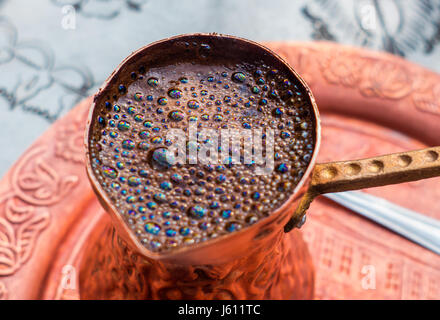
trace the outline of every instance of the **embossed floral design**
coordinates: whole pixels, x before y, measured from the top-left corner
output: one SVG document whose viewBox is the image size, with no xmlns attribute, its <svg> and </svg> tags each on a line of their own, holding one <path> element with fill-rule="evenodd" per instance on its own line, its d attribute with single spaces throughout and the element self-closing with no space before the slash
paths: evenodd
<svg viewBox="0 0 440 320">
<path fill-rule="evenodd" d="M 80 113 L 79 116 L 66 126 L 61 128 L 57 133 L 57 140 L 55 143 L 55 152 L 56 156 L 60 157 L 68 161 L 72 161 L 76 163 L 82 163 L 85 161 L 84 156 L 84 132 L 86 120 L 87 113 Z M 88 108 L 84 110 L 88 112 Z"/>
<path fill-rule="evenodd" d="M 366 96 L 373 96 L 391 99 L 400 99 L 410 94 L 413 89 L 412 82 L 413 84 L 413 77 L 407 68 L 398 63 L 380 60 L 373 60 L 368 69 L 367 68 L 368 73 L 360 88 L 361 93 Z"/>
<path fill-rule="evenodd" d="M 13 273 L 30 258 L 34 245 L 39 234 L 49 223 L 49 213 L 46 211 L 36 214 L 34 207 L 24 206 L 20 206 L 14 202 L 14 198 L 10 198 L 6 205 L 7 216 L 14 219 L 10 220 L 0 217 L 0 275 L 8 275 Z"/>
<path fill-rule="evenodd" d="M 330 83 L 335 84 L 340 84 L 347 87 L 357 87 L 362 77 L 362 71 L 365 65 L 365 60 L 353 55 L 353 53 L 344 51 L 343 50 L 339 50 L 335 52 L 328 52 L 320 61 L 322 74 L 326 80 Z"/>
<path fill-rule="evenodd" d="M 83 132 L 78 130 L 78 127 L 71 125 L 66 127 L 59 131 L 58 139 L 55 145 L 55 152 L 57 156 L 69 161 L 72 161 L 78 163 L 84 163 L 83 136 Z"/>
<path fill-rule="evenodd" d="M 436 115 L 440 115 L 440 83 L 435 82 L 435 85 L 431 88 L 430 92 L 426 93 L 426 92 L 414 94 L 413 99 L 414 105 L 415 103 L 416 108 L 423 112 L 427 112 Z"/>
<path fill-rule="evenodd" d="M 67 176 L 61 177 L 57 171 L 41 158 L 36 158 L 33 162 L 33 170 L 23 170 L 23 168 L 29 159 L 43 152 L 42 148 L 37 148 L 27 153 L 26 156 L 21 159 L 12 175 L 12 186 L 17 196 L 22 200 L 30 204 L 41 206 L 45 206 L 53 204 L 57 202 L 70 192 L 79 179 L 75 176 Z"/>
<path fill-rule="evenodd" d="M 329 45 L 319 53 L 308 47 L 292 50 L 285 50 L 279 53 L 287 58 L 290 63 L 303 75 L 303 68 L 306 73 L 306 81 L 313 86 L 313 72 L 309 72 L 317 66 L 319 71 L 328 83 L 355 89 L 361 94 L 366 97 L 380 98 L 396 100 L 407 98 L 409 96 L 413 95 L 413 100 L 419 110 L 432 113 L 437 114 L 437 102 L 439 95 L 437 86 L 435 86 L 436 82 L 426 78 L 426 73 L 418 74 L 401 62 L 377 58 L 373 55 L 361 55 L 356 51 L 339 48 L 333 45 Z M 431 93 L 426 94 L 430 89 Z"/>
<path fill-rule="evenodd" d="M 4 283 L 2 282 L 0 282 L 0 300 L 6 300 L 8 297 L 8 292 L 6 287 Z"/>
<path fill-rule="evenodd" d="M 35 245 L 40 234 L 50 224 L 50 216 L 47 206 L 57 203 L 71 191 L 78 181 L 78 177 L 69 175 L 63 177 L 43 159 L 47 148 L 38 147 L 29 151 L 17 164 L 10 176 L 12 190 L 8 193 L 0 195 L 0 204 L 2 208 L 0 212 L 0 276 L 12 275 L 24 264 L 28 261 L 32 254 Z"/>
</svg>

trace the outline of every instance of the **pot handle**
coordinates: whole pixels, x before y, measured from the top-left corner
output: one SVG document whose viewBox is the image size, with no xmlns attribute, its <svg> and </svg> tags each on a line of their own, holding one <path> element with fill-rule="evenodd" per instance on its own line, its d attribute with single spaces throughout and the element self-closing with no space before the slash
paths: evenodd
<svg viewBox="0 0 440 320">
<path fill-rule="evenodd" d="M 288 232 L 296 226 L 300 225 L 306 212 L 314 198 L 321 194 L 361 189 L 413 181 L 440 176 L 440 146 L 420 150 L 386 155 L 370 158 L 358 160 L 354 160 L 316 164 L 312 174 L 311 182 L 309 187 L 292 216 L 285 226 L 283 231 Z"/>
</svg>

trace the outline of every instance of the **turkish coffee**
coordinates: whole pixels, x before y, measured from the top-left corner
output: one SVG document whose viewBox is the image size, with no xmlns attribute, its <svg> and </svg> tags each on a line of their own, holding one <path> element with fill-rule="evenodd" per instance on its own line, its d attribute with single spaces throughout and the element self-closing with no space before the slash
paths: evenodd
<svg viewBox="0 0 440 320">
<path fill-rule="evenodd" d="M 89 154 L 93 172 L 109 200 L 136 236 L 141 244 L 151 251 L 160 252 L 199 243 L 241 230 L 268 216 L 287 200 L 304 174 L 313 154 L 315 137 L 312 104 L 304 86 L 285 65 L 273 62 L 271 57 L 240 53 L 240 48 L 227 49 L 219 44 L 177 41 L 152 54 L 155 58 L 145 57 L 127 65 L 107 86 L 96 101 L 89 137 Z M 178 140 L 183 141 L 183 155 L 178 160 L 175 146 Z M 221 142 L 227 133 L 242 144 L 234 146 L 231 139 Z M 259 152 L 264 158 L 255 160 L 252 156 Z M 202 134 L 206 128 L 212 136 Z M 246 141 L 251 144 L 247 149 L 243 146 Z M 207 158 L 199 157 L 202 150 Z"/>
</svg>

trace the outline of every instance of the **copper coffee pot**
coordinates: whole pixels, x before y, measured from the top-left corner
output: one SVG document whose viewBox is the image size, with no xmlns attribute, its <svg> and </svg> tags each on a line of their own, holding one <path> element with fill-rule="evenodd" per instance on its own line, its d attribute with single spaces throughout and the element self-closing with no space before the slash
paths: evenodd
<svg viewBox="0 0 440 320">
<path fill-rule="evenodd" d="M 94 99 L 89 116 L 86 131 L 87 172 L 93 188 L 106 211 L 111 215 L 114 228 L 96 230 L 85 252 L 80 272 L 80 298 L 183 299 L 270 299 L 313 298 L 313 269 L 307 249 L 297 230 L 287 233 L 304 222 L 305 212 L 314 198 L 320 194 L 380 186 L 428 178 L 440 175 L 439 147 L 382 156 L 367 159 L 317 164 L 316 160 L 321 140 L 321 129 L 319 112 L 311 91 L 302 78 L 279 56 L 260 44 L 240 38 L 215 34 L 195 34 L 174 37 L 153 43 L 136 51 L 123 61 L 106 81 Z M 223 59 L 229 55 L 239 57 L 245 62 L 259 59 L 296 77 L 302 85 L 312 106 L 315 131 L 315 147 L 309 166 L 295 189 L 282 206 L 255 224 L 234 233 L 197 244 L 159 253 L 151 252 L 139 243 L 101 187 L 93 173 L 89 153 L 90 131 L 97 116 L 95 110 L 104 100 L 116 94 L 119 83 L 130 83 L 130 73 L 142 66 L 151 66 L 160 58 L 182 54 L 185 42 L 201 47 L 195 59 Z M 208 54 L 203 49 L 207 43 L 211 49 Z"/>
</svg>

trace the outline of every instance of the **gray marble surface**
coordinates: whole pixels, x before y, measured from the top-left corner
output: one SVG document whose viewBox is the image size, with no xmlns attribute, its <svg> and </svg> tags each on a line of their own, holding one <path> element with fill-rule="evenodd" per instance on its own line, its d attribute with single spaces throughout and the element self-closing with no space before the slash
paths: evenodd
<svg viewBox="0 0 440 320">
<path fill-rule="evenodd" d="M 134 50 L 153 41 L 178 34 L 196 32 L 215 32 L 235 35 L 258 41 L 281 40 L 308 40 L 323 39 L 388 51 L 440 72 L 440 1 L 431 0 L 240 0 L 27 0 L 0 0 L 0 175 L 1 177 L 31 143 L 58 118 L 63 115 L 79 101 L 94 92 L 120 61 Z"/>
</svg>

